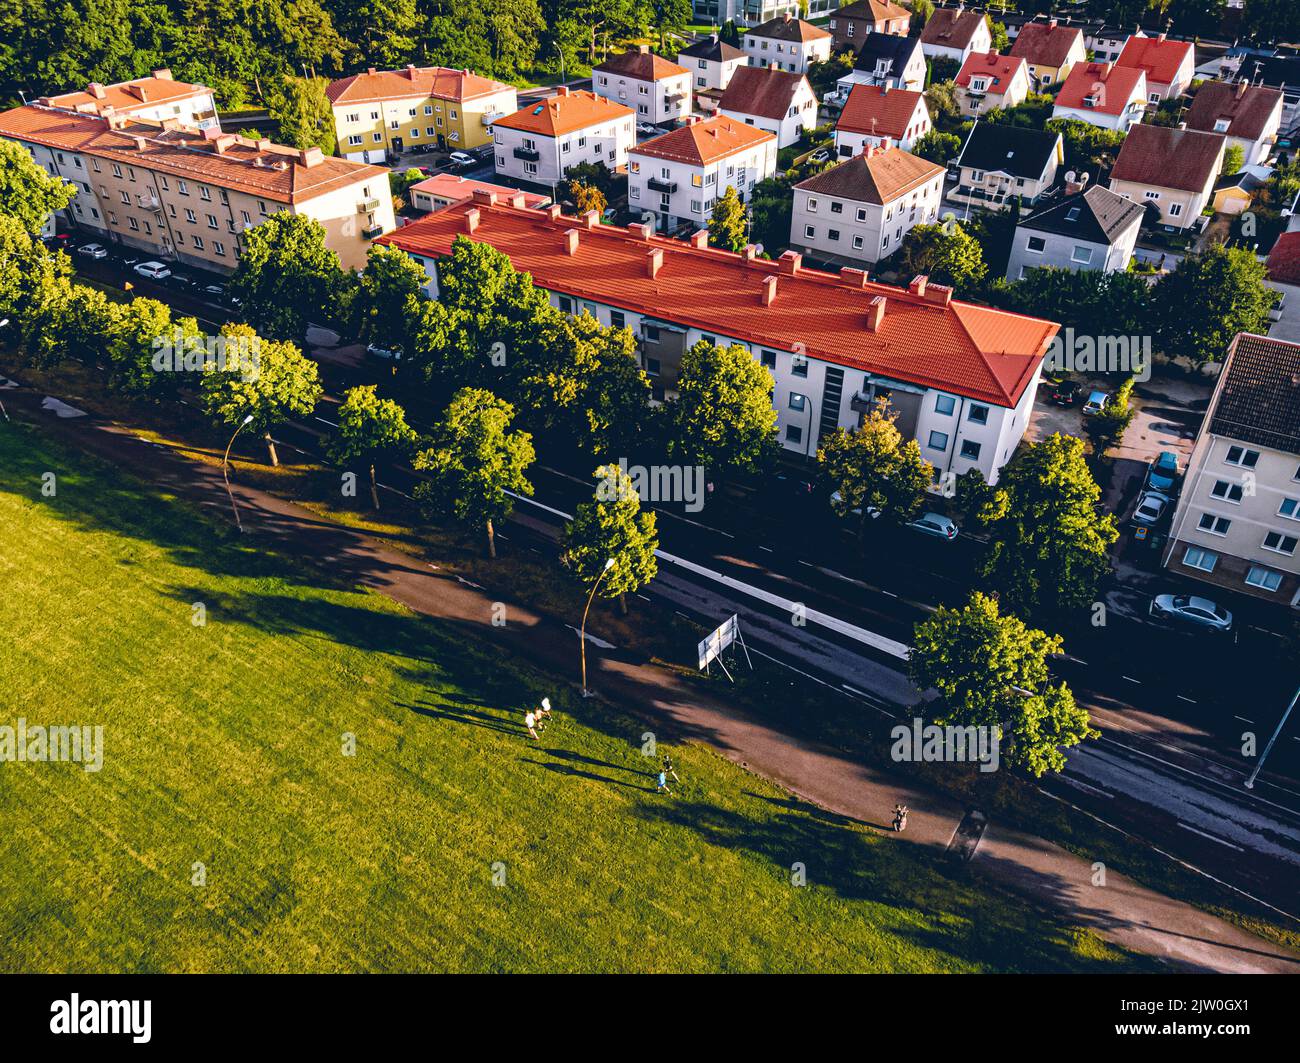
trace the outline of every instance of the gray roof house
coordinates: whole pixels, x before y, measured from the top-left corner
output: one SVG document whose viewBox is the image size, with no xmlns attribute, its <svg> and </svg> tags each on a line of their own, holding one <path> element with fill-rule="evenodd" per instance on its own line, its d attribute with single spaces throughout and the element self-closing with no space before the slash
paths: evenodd
<svg viewBox="0 0 1300 1063">
<path fill-rule="evenodd" d="M 1049 267 L 1076 270 L 1120 271 L 1127 268 L 1145 212 L 1143 205 L 1124 198 L 1101 186 L 1093 185 L 1038 210 L 1019 221 L 1013 238 L 1006 276 L 1011 281 L 1020 280 L 1029 269 Z"/>
</svg>

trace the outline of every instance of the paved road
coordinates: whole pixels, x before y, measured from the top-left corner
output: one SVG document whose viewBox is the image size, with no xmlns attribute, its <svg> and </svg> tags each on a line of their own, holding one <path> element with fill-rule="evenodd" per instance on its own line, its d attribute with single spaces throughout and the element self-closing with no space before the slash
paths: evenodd
<svg viewBox="0 0 1300 1063">
<path fill-rule="evenodd" d="M 799 740 L 689 686 L 672 672 L 613 651 L 589 651 L 592 685 L 624 710 L 640 714 L 673 737 L 706 742 L 731 759 L 785 785 L 798 796 L 880 828 L 894 801 L 903 800 L 915 811 L 899 841 L 960 853 L 969 822 L 965 811 L 944 796 L 894 779 L 831 748 Z M 997 823 L 988 824 L 971 866 L 979 873 L 1026 894 L 1037 903 L 1130 948 L 1158 956 L 1177 969 L 1231 973 L 1294 973 L 1300 970 L 1300 957 L 1263 941 L 1190 906 L 1170 900 L 1110 872 L 1104 886 L 1096 885 L 1092 864 L 1044 841 Z M 328 566 L 334 578 L 343 575 L 465 632 L 466 637 L 492 642 L 559 675 L 572 674 L 575 636 L 561 620 L 538 615 L 522 604 L 510 603 L 511 624 L 493 626 L 493 596 L 437 570 L 437 558 L 426 563 L 265 493 L 237 483 L 234 488 L 250 535 Z M 42 395 L 20 387 L 5 391 L 9 413 L 142 476 L 161 492 L 174 492 L 227 519 L 228 503 L 218 469 L 182 459 L 167 449 L 144 444 L 128 431 L 90 418 L 61 419 L 42 409 Z"/>
</svg>

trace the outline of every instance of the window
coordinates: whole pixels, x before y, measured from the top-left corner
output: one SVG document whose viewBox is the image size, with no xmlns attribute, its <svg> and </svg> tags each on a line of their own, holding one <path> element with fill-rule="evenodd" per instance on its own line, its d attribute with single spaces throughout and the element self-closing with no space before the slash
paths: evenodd
<svg viewBox="0 0 1300 1063">
<path fill-rule="evenodd" d="M 1198 529 L 1217 535 L 1226 535 L 1231 525 L 1231 521 L 1226 518 L 1212 514 L 1206 513 L 1199 518 Z"/>
<path fill-rule="evenodd" d="M 129 227 L 134 231 L 139 231 L 139 226 L 137 220 L 133 217 L 129 217 L 128 220 Z"/>
<path fill-rule="evenodd" d="M 1296 537 L 1277 532 L 1268 532 L 1265 536 L 1262 544 L 1264 549 L 1288 555 L 1294 554 L 1298 542 L 1300 542 Z"/>
<path fill-rule="evenodd" d="M 626 326 L 626 321 L 624 313 L 619 311 L 610 311 L 610 323 L 612 328 L 622 328 Z"/>
<path fill-rule="evenodd" d="M 947 449 L 949 436 L 945 433 L 933 431 L 930 434 L 928 444 L 931 449 L 942 451 Z"/>
<path fill-rule="evenodd" d="M 802 411 L 806 408 L 807 402 L 807 398 L 801 394 L 792 392 L 789 397 L 789 407 L 794 410 Z"/>
<path fill-rule="evenodd" d="M 1278 515 L 1294 520 L 1300 520 L 1300 500 L 1292 498 L 1284 498 L 1278 510 Z"/>
<path fill-rule="evenodd" d="M 856 212 L 856 220 L 859 222 L 865 222 L 867 219 L 867 212 L 865 208 L 858 208 Z"/>
<path fill-rule="evenodd" d="M 853 237 L 852 245 L 855 250 L 861 250 L 864 246 L 864 238 L 859 235 Z"/>
<path fill-rule="evenodd" d="M 1213 571 L 1218 559 L 1218 554 L 1199 547 L 1189 546 L 1185 553 L 1183 560 L 1184 565 L 1209 573 Z"/>
<path fill-rule="evenodd" d="M 831 213 L 835 214 L 839 214 L 843 213 L 843 203 L 839 201 L 831 201 Z"/>
<path fill-rule="evenodd" d="M 196 235 L 192 237 L 192 241 L 196 249 L 202 250 L 204 247 L 204 243 L 202 238 Z"/>
<path fill-rule="evenodd" d="M 788 425 L 786 428 L 786 441 L 799 444 L 802 440 L 802 426 Z"/>
<path fill-rule="evenodd" d="M 571 299 L 566 296 L 560 296 L 558 299 L 559 309 L 566 314 L 572 312 L 573 305 Z"/>
<path fill-rule="evenodd" d="M 218 224 L 217 219 L 214 215 L 208 214 L 206 217 L 208 227 L 212 229 L 218 229 Z"/>
<path fill-rule="evenodd" d="M 970 440 L 963 440 L 960 453 L 963 458 L 967 458 L 973 460 L 978 460 L 981 450 L 981 444 Z"/>
<path fill-rule="evenodd" d="M 660 375 L 661 369 L 661 364 L 659 359 L 646 357 L 646 373 L 651 376 L 656 376 Z"/>
<path fill-rule="evenodd" d="M 1029 252 L 1038 254 L 1043 252 L 1045 248 L 1045 239 L 1040 237 L 1036 237 L 1030 236 L 1026 245 Z"/>
<path fill-rule="evenodd" d="M 1227 481 L 1217 481 L 1211 491 L 1212 497 L 1240 505 L 1243 495 L 1243 490 L 1240 484 Z"/>
<path fill-rule="evenodd" d="M 213 248 L 214 252 L 219 256 L 225 256 L 225 244 L 219 241 L 214 241 Z"/>
<path fill-rule="evenodd" d="M 1269 591 L 1276 591 L 1280 585 L 1282 580 L 1281 574 L 1260 566 L 1252 566 L 1245 578 L 1245 584 Z"/>
<path fill-rule="evenodd" d="M 211 201 L 211 196 L 210 189 L 205 186 L 200 186 L 200 196 L 203 201 Z"/>
<path fill-rule="evenodd" d="M 1225 459 L 1225 463 L 1250 468 L 1254 468 L 1259 458 L 1259 452 L 1233 445 L 1229 447 Z"/>
<path fill-rule="evenodd" d="M 945 395 L 941 395 L 936 396 L 935 405 L 935 412 L 944 415 L 950 415 L 954 412 L 956 403 L 954 396 Z"/>
<path fill-rule="evenodd" d="M 988 420 L 989 409 L 986 405 L 972 404 L 969 408 L 966 419 L 970 422 L 980 424 L 987 424 Z"/>
<path fill-rule="evenodd" d="M 1172 217 L 1176 217 L 1181 215 L 1184 206 L 1180 203 L 1171 203 L 1169 207 L 1169 215 Z"/>
<path fill-rule="evenodd" d="M 660 329 L 656 326 L 646 324 L 643 328 L 644 339 L 650 342 L 658 343 L 660 340 Z"/>
<path fill-rule="evenodd" d="M 1073 262 L 1083 264 L 1089 264 L 1092 258 L 1092 249 L 1084 245 L 1076 245 L 1073 249 L 1071 258 Z"/>
<path fill-rule="evenodd" d="M 774 371 L 776 367 L 776 352 L 765 349 L 760 352 L 760 361 L 763 366 Z"/>
<path fill-rule="evenodd" d="M 792 358 L 791 371 L 794 376 L 806 378 L 808 375 L 808 363 L 805 357 L 795 354 Z"/>
<path fill-rule="evenodd" d="M 191 224 L 197 224 L 197 219 L 196 215 L 193 210 L 186 208 L 185 213 L 186 221 Z"/>
<path fill-rule="evenodd" d="M 838 241 L 840 237 L 840 230 L 832 228 L 828 230 L 828 238 L 832 241 Z"/>
<path fill-rule="evenodd" d="M 1159 192 L 1151 190 L 1146 190 L 1143 197 L 1147 200 L 1159 200 L 1160 196 Z"/>
</svg>

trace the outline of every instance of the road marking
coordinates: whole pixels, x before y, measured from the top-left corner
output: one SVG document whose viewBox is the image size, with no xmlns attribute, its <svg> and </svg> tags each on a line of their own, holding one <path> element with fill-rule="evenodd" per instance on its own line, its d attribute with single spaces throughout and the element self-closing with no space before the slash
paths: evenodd
<svg viewBox="0 0 1300 1063">
<path fill-rule="evenodd" d="M 837 693 L 844 693 L 832 684 L 793 666 L 756 648 L 751 646 L 750 653 L 762 657 Z M 889 711 L 882 706 L 868 700 L 861 703 L 876 710 L 891 719 L 897 718 L 896 714 Z"/>
<path fill-rule="evenodd" d="M 1141 681 L 1133 678 L 1126 675 L 1123 675 L 1120 677 L 1134 684 L 1140 685 Z"/>
<path fill-rule="evenodd" d="M 587 640 L 595 645 L 599 648 L 608 650 L 617 648 L 615 645 L 599 638 L 590 633 L 582 634 L 577 627 L 570 625 L 565 625 L 576 634 L 579 634 Z"/>
<path fill-rule="evenodd" d="M 459 583 L 480 591 L 484 589 L 482 586 L 457 575 L 456 578 Z"/>
<path fill-rule="evenodd" d="M 1234 715 L 1234 718 L 1242 722 L 1251 723 L 1253 724 L 1253 721 L 1239 716 Z"/>
<path fill-rule="evenodd" d="M 883 589 L 879 592 L 885 595 L 897 599 L 899 596 L 896 594 Z"/>
<path fill-rule="evenodd" d="M 635 596 L 640 599 L 647 602 L 651 602 L 651 599 L 648 597 L 639 593 L 636 593 Z"/>
<path fill-rule="evenodd" d="M 335 428 L 339 427 L 339 425 L 333 422 L 329 421 L 324 418 L 318 416 L 314 416 L 314 419 Z"/>
<path fill-rule="evenodd" d="M 1195 700 L 1187 697 L 1183 695 L 1177 695 L 1177 699 L 1189 702 L 1187 703 L 1198 704 Z"/>
<path fill-rule="evenodd" d="M 1113 794 L 1069 776 L 1061 775 L 1057 777 L 1062 781 L 1068 784 L 1090 792 L 1107 799 L 1113 799 Z"/>
<path fill-rule="evenodd" d="M 774 553 L 773 548 L 765 546 L 760 545 L 759 549 L 769 553 Z"/>
<path fill-rule="evenodd" d="M 1207 833 L 1180 821 L 1177 821 L 1177 826 L 1240 852 L 1245 851 L 1239 846 Z"/>
</svg>

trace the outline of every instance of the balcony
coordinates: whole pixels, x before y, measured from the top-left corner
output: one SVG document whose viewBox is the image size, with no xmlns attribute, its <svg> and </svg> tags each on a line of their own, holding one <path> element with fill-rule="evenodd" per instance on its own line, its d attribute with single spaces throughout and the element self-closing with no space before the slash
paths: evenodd
<svg viewBox="0 0 1300 1063">
<path fill-rule="evenodd" d="M 671 106 L 686 99 L 686 94 L 680 91 L 666 93 L 664 97 L 665 106 Z"/>
<path fill-rule="evenodd" d="M 357 206 L 357 213 L 366 214 L 378 209 L 380 205 L 380 200 L 376 197 L 370 197 L 359 202 Z"/>
<path fill-rule="evenodd" d="M 650 178 L 647 183 L 648 187 L 653 191 L 669 195 L 674 194 L 677 190 L 678 186 L 675 181 L 666 180 L 658 178 Z"/>
<path fill-rule="evenodd" d="M 502 112 L 494 111 L 486 112 L 481 115 L 481 124 L 485 127 L 490 127 L 498 118 L 502 117 Z"/>
<path fill-rule="evenodd" d="M 161 211 L 161 206 L 159 200 L 153 193 L 142 193 L 135 196 L 138 205 L 143 208 L 155 211 Z"/>
<path fill-rule="evenodd" d="M 515 147 L 512 153 L 515 158 L 526 161 L 535 162 L 539 161 L 540 157 L 540 152 L 536 149 L 520 147 Z"/>
<path fill-rule="evenodd" d="M 383 234 L 385 231 L 382 225 L 376 224 L 363 229 L 361 234 L 364 239 L 372 240 Z"/>
</svg>

